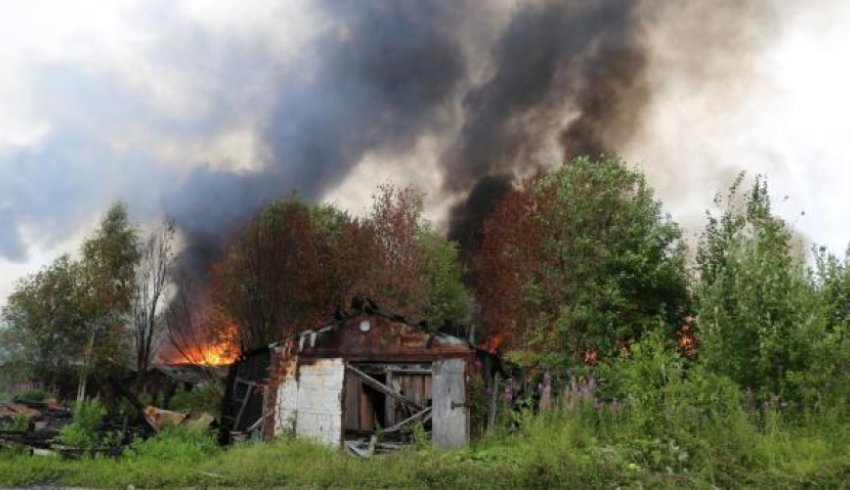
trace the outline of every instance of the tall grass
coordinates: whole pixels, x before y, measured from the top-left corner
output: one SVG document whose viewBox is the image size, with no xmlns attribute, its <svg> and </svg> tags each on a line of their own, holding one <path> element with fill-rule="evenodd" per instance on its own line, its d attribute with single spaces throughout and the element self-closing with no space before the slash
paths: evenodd
<svg viewBox="0 0 850 490">
<path fill-rule="evenodd" d="M 762 488 L 841 488 L 850 480 L 850 429 L 838 421 L 812 416 L 803 421 L 773 412 L 728 414 L 715 420 L 662 418 L 670 426 L 662 433 L 647 433 L 640 414 L 627 407 L 614 413 L 587 406 L 538 414 L 522 413 L 518 429 L 503 427 L 466 449 L 442 452 L 427 445 L 417 450 L 365 460 L 302 440 L 282 439 L 270 444 L 246 444 L 227 449 L 217 447 L 210 436 L 173 430 L 155 439 L 137 443 L 120 459 L 90 458 L 78 461 L 0 452 L 0 486 L 49 485 L 98 487 L 275 486 L 390 488 L 633 488 L 724 488 L 744 486 Z"/>
</svg>

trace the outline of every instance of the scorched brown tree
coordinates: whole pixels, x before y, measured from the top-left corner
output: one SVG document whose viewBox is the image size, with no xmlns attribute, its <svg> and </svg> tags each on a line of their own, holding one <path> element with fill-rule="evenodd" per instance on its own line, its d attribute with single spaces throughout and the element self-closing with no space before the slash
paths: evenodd
<svg viewBox="0 0 850 490">
<path fill-rule="evenodd" d="M 464 320 L 471 308 L 471 298 L 461 283 L 461 271 L 454 246 L 432 230 L 423 216 L 423 195 L 413 187 L 399 189 L 388 183 L 380 187 L 366 216 L 358 219 L 328 205 L 309 205 L 295 196 L 271 204 L 249 223 L 231 245 L 225 258 L 214 267 L 211 282 L 211 296 L 215 304 L 238 325 L 243 349 L 255 348 L 326 321 L 336 308 L 346 306 L 354 296 L 368 297 L 385 309 L 419 319 L 425 318 L 438 325 L 450 319 Z"/>
<path fill-rule="evenodd" d="M 680 229 L 661 210 L 642 174 L 613 157 L 596 161 L 580 158 L 553 171 L 529 180 L 506 197 L 485 223 L 485 236 L 481 249 L 474 259 L 475 286 L 484 319 L 497 336 L 505 336 L 505 349 L 511 351 L 516 360 L 549 368 L 561 368 L 594 363 L 615 353 L 618 348 L 637 340 L 646 330 L 679 326 L 689 306 L 688 281 Z"/>
</svg>

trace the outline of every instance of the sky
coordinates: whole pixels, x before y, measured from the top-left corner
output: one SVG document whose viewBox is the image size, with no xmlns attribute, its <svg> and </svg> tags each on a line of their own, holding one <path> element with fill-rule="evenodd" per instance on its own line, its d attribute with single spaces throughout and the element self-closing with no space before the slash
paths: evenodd
<svg viewBox="0 0 850 490">
<path fill-rule="evenodd" d="M 346 71 L 327 69 L 328 40 L 358 39 L 358 1 L 325 4 L 306 1 L 72 1 L 0 1 L 0 296 L 1 306 L 17 279 L 36 271 L 63 253 L 74 253 L 111 202 L 124 199 L 135 221 L 146 227 L 170 212 L 191 218 L 210 199 L 249 199 L 256 193 L 270 198 L 284 187 L 264 188 L 261 180 L 236 194 L 221 175 L 251 176 L 277 158 L 279 138 L 297 140 L 312 127 L 353 128 L 330 125 L 321 116 L 344 118 L 354 111 L 369 118 L 396 117 L 395 126 L 368 125 L 368 131 L 398 127 L 399 149 L 369 144 L 370 131 L 336 138 L 346 144 L 348 165 L 316 185 L 304 185 L 306 196 L 335 204 L 356 213 L 365 209 L 376 184 L 388 180 L 401 184 L 416 183 L 432 196 L 427 214 L 439 224 L 453 201 L 444 195 L 445 177 L 440 161 L 463 125 L 462 96 L 454 107 L 422 108 L 404 98 L 410 109 L 398 113 L 355 83 L 346 84 Z M 850 154 L 846 149 L 850 108 L 850 3 L 840 1 L 764 2 L 766 9 L 737 10 L 736 42 L 714 24 L 701 25 L 702 11 L 724 2 L 671 2 L 648 13 L 643 38 L 649 52 L 647 78 L 654 96 L 641 115 L 640 128 L 614 148 L 629 162 L 644 170 L 666 208 L 694 236 L 715 193 L 727 187 L 739 171 L 766 175 L 779 212 L 809 241 L 842 255 L 850 239 Z M 469 80 L 487 78 L 489 46 L 529 2 L 501 0 L 475 6 L 477 16 L 453 33 L 471 64 Z M 274 174 L 286 181 L 312 183 L 309 159 L 295 159 Z M 405 117 L 417 123 L 408 129 Z"/>
</svg>

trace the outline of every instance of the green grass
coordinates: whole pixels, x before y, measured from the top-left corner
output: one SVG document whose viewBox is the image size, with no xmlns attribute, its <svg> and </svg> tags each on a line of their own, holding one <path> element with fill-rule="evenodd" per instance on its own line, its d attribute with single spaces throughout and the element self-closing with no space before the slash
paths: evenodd
<svg viewBox="0 0 850 490">
<path fill-rule="evenodd" d="M 300 440 L 282 439 L 269 444 L 246 444 L 227 449 L 218 448 L 211 439 L 174 430 L 163 436 L 136 444 L 120 459 L 87 459 L 75 461 L 0 452 L 0 486 L 48 485 L 95 487 L 177 487 L 194 486 L 416 488 L 721 488 L 738 487 L 761 488 L 850 488 L 850 431 L 842 423 L 800 426 L 790 421 L 775 421 L 770 424 L 731 419 L 725 423 L 694 423 L 675 441 L 635 431 L 630 415 L 600 417 L 588 410 L 581 413 L 562 412 L 523 418 L 521 430 L 510 435 L 503 431 L 490 435 L 467 449 L 442 452 L 429 447 L 366 460 Z"/>
</svg>

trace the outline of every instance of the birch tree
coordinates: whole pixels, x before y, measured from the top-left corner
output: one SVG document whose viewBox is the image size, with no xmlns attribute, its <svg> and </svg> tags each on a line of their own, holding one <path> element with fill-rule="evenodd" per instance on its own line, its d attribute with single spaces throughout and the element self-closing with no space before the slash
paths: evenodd
<svg viewBox="0 0 850 490">
<path fill-rule="evenodd" d="M 142 388 L 148 370 L 165 336 L 165 327 L 162 312 L 167 297 L 168 275 L 173 258 L 173 242 L 175 227 L 173 220 L 167 219 L 150 234 L 141 247 L 140 259 L 137 268 L 129 322 L 131 331 L 138 385 Z"/>
</svg>

